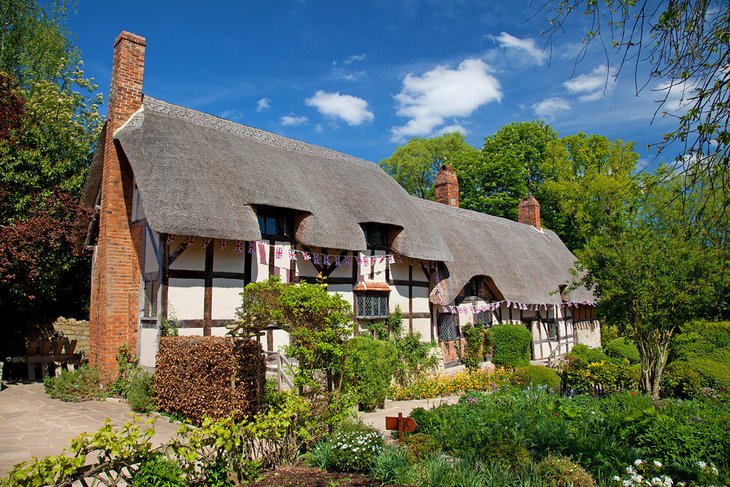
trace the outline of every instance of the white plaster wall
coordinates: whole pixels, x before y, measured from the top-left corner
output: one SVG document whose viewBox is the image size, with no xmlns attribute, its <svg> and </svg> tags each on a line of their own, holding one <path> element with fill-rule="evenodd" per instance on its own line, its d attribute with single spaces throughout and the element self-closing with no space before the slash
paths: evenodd
<svg viewBox="0 0 730 487">
<path fill-rule="evenodd" d="M 407 280 L 409 274 L 408 270 L 409 268 L 408 264 L 404 262 L 400 263 L 396 262 L 396 263 L 390 265 L 390 269 L 391 279 L 398 280 Z"/>
<path fill-rule="evenodd" d="M 408 303 L 408 286 L 395 285 L 397 286 L 391 286 L 392 290 L 390 294 L 389 303 L 389 308 L 391 313 L 395 311 L 396 307 L 400 307 L 401 311 L 405 314 L 409 312 Z"/>
<path fill-rule="evenodd" d="M 297 276 L 303 276 L 312 277 L 317 276 L 318 272 L 314 266 L 309 260 L 305 260 L 300 252 L 297 252 Z"/>
<path fill-rule="evenodd" d="M 148 367 L 155 367 L 156 355 L 158 349 L 158 332 L 157 328 L 141 328 L 139 339 L 139 361 L 141 366 Z"/>
<path fill-rule="evenodd" d="M 204 310 L 204 280 L 200 279 L 170 279 L 168 290 L 168 316 L 174 316 L 178 319 L 202 319 Z"/>
<path fill-rule="evenodd" d="M 205 251 L 202 247 L 203 239 L 197 237 L 192 243 L 192 245 L 181 253 L 170 266 L 170 269 L 189 270 L 194 270 L 205 271 Z M 188 241 L 187 237 L 176 237 L 170 247 L 172 253 L 179 245 L 184 244 Z"/>
<path fill-rule="evenodd" d="M 211 317 L 213 320 L 226 319 L 234 319 L 236 309 L 241 306 L 242 302 L 241 292 L 243 291 L 244 280 L 214 278 L 213 283 L 211 309 Z"/>
<path fill-rule="evenodd" d="M 227 242 L 224 250 L 220 250 L 220 246 L 218 241 L 215 242 L 214 253 L 213 268 L 214 272 L 234 272 L 243 273 L 244 271 L 245 256 L 246 248 L 242 248 L 244 253 L 238 253 L 234 251 L 235 246 L 233 242 Z"/>
<path fill-rule="evenodd" d="M 203 336 L 204 331 L 202 327 L 192 327 L 188 328 L 179 328 L 178 331 L 178 335 L 181 336 Z"/>
<path fill-rule="evenodd" d="M 273 330 L 273 347 L 274 351 L 282 350 L 284 346 L 288 346 L 290 342 L 289 338 L 289 334 L 283 330 Z M 264 344 L 263 344 L 265 349 L 265 342 Z M 264 338 L 261 339 L 264 340 Z"/>
<path fill-rule="evenodd" d="M 214 336 L 224 336 L 228 333 L 228 329 L 225 327 L 216 326 L 211 328 L 211 335 Z"/>
<path fill-rule="evenodd" d="M 422 342 L 431 342 L 431 335 L 430 328 L 431 320 L 428 318 L 413 318 L 413 332 L 417 332 L 420 333 Z M 404 330 L 407 331 L 408 324 L 406 319 L 404 322 Z"/>
<path fill-rule="evenodd" d="M 412 287 L 413 299 L 413 312 L 416 313 L 428 312 L 430 311 L 428 298 L 429 292 L 428 288 L 420 287 Z"/>
<path fill-rule="evenodd" d="M 330 277 L 335 278 L 351 278 L 352 274 L 352 264 L 350 265 L 341 265 L 334 270 L 330 275 Z M 332 251 L 331 259 L 334 261 L 334 256 L 340 253 L 336 251 Z M 351 263 L 353 260 L 352 255 L 353 254 L 349 253 L 351 259 Z M 341 264 L 344 260 L 344 257 L 340 258 Z"/>
</svg>

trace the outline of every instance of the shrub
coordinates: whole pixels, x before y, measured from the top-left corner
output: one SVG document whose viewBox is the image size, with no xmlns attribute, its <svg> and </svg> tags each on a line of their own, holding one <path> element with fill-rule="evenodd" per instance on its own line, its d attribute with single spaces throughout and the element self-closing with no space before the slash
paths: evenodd
<svg viewBox="0 0 730 487">
<path fill-rule="evenodd" d="M 531 366 L 515 368 L 510 382 L 519 387 L 524 389 L 531 385 L 538 386 L 543 385 L 555 391 L 559 390 L 561 383 L 561 376 L 556 370 L 543 366 Z"/>
<path fill-rule="evenodd" d="M 107 395 L 104 387 L 101 382 L 98 369 L 83 365 L 72 371 L 63 370 L 59 376 L 55 377 L 48 376 L 44 378 L 44 388 L 46 393 L 53 398 L 68 402 L 76 402 L 103 398 Z"/>
<path fill-rule="evenodd" d="M 349 364 L 345 367 L 356 372 L 349 378 L 349 387 L 356 393 L 359 409 L 367 411 L 371 411 L 379 407 L 383 407 L 385 398 L 391 381 L 396 362 L 396 349 L 390 342 L 376 340 L 366 336 L 357 336 L 348 341 L 346 353 Z"/>
<path fill-rule="evenodd" d="M 573 365 L 577 370 L 585 367 L 590 363 L 595 362 L 607 362 L 611 359 L 599 348 L 592 348 L 582 344 L 576 344 L 571 351 L 565 357 L 566 361 L 571 361 Z"/>
<path fill-rule="evenodd" d="M 321 449 L 315 455 L 326 469 L 342 472 L 357 473 L 367 473 L 384 446 L 384 440 L 379 431 L 359 423 L 344 425 L 329 439 L 323 444 L 316 445 L 314 449 Z"/>
<path fill-rule="evenodd" d="M 497 365 L 512 367 L 525 366 L 529 365 L 530 357 L 530 345 L 532 338 L 531 334 L 524 326 L 518 325 L 495 325 L 491 330 L 493 345 L 493 362 Z"/>
<path fill-rule="evenodd" d="M 504 467 L 508 467 L 512 469 L 525 469 L 528 465 L 531 459 L 530 454 L 524 443 L 520 443 L 516 441 L 506 439 L 501 441 L 484 444 L 479 451 L 482 456 L 491 462 L 496 463 Z"/>
<path fill-rule="evenodd" d="M 628 359 L 632 364 L 636 364 L 640 362 L 638 349 L 632 340 L 627 339 L 624 337 L 620 337 L 608 342 L 604 347 L 605 354 L 611 358 L 624 359 Z"/>
<path fill-rule="evenodd" d="M 396 400 L 405 400 L 448 396 L 470 391 L 493 391 L 509 380 L 510 375 L 505 369 L 497 368 L 493 373 L 485 370 L 465 371 L 450 375 L 443 375 L 439 374 L 422 377 L 407 387 L 393 387 L 389 396 Z"/>
<path fill-rule="evenodd" d="M 479 369 L 483 356 L 483 350 L 484 338 L 483 340 L 484 331 L 483 327 L 470 324 L 467 324 L 462 331 L 466 341 L 465 353 L 462 359 L 462 361 L 466 368 L 471 371 Z"/>
<path fill-rule="evenodd" d="M 438 441 L 430 435 L 423 433 L 416 433 L 407 436 L 405 439 L 405 443 L 407 448 L 408 457 L 413 463 L 424 459 L 432 455 L 440 450 Z"/>
<path fill-rule="evenodd" d="M 139 368 L 131 374 L 127 391 L 127 399 L 132 410 L 145 413 L 154 410 L 155 406 L 154 393 L 153 375 Z"/>
<path fill-rule="evenodd" d="M 591 487 L 595 486 L 595 482 L 589 473 L 579 465 L 567 457 L 550 454 L 536 466 L 536 471 L 549 485 L 559 487 Z"/>
<path fill-rule="evenodd" d="M 667 365 L 663 373 L 661 381 L 661 393 L 663 397 L 673 397 L 685 399 L 692 399 L 702 396 L 702 377 L 695 367 L 688 362 L 676 361 Z"/>
<path fill-rule="evenodd" d="M 160 410 L 173 414 L 178 414 L 199 425 L 205 415 L 212 418 L 230 417 L 241 419 L 251 416 L 259 409 L 265 381 L 265 363 L 260 344 L 252 340 L 231 339 L 220 337 L 177 336 L 179 337 L 161 337 L 158 351 L 154 386 L 157 403 Z"/>
<path fill-rule="evenodd" d="M 136 473 L 132 474 L 131 485 L 135 487 L 182 487 L 189 484 L 183 479 L 183 472 L 175 461 L 170 460 L 158 455 L 142 463 Z"/>
</svg>

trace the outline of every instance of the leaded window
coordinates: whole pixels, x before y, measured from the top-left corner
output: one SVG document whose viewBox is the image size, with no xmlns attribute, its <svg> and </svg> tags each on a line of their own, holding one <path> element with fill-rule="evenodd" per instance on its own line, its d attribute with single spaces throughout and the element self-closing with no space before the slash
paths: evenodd
<svg viewBox="0 0 730 487">
<path fill-rule="evenodd" d="M 383 319 L 388 317 L 388 293 L 384 292 L 367 292 L 363 293 L 356 293 L 356 317 L 360 319 Z"/>
<path fill-rule="evenodd" d="M 293 229 L 292 216 L 285 211 L 271 208 L 261 207 L 257 209 L 258 222 L 262 238 L 278 238 L 287 239 L 291 238 Z"/>
<path fill-rule="evenodd" d="M 451 341 L 457 339 L 460 335 L 457 315 L 449 314 L 439 314 L 438 319 L 438 332 L 440 341 Z"/>
<path fill-rule="evenodd" d="M 387 248 L 387 228 L 385 225 L 371 223 L 363 225 L 366 242 L 369 248 Z"/>
</svg>

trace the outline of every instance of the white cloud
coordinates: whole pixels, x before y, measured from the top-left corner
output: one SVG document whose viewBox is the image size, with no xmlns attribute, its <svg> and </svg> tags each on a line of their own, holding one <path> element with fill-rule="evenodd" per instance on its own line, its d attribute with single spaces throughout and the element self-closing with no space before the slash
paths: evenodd
<svg viewBox="0 0 730 487">
<path fill-rule="evenodd" d="M 448 133 L 457 132 L 462 134 L 466 136 L 468 133 L 467 129 L 463 126 L 459 124 L 453 124 L 444 127 L 438 130 L 436 134 L 441 135 Z"/>
<path fill-rule="evenodd" d="M 228 120 L 233 121 L 240 120 L 244 118 L 244 113 L 238 110 L 226 110 L 220 114 L 220 117 Z"/>
<path fill-rule="evenodd" d="M 693 102 L 692 98 L 698 94 L 695 82 L 688 80 L 686 81 L 664 82 L 657 85 L 653 90 L 661 94 L 658 101 L 664 101 L 660 111 L 672 114 L 678 114 L 686 112 L 689 107 Z"/>
<path fill-rule="evenodd" d="M 411 119 L 404 125 L 391 128 L 392 139 L 397 142 L 409 137 L 430 134 L 449 117 L 467 117 L 484 104 L 494 101 L 500 101 L 502 97 L 499 81 L 490 74 L 490 66 L 478 59 L 466 59 L 460 63 L 456 70 L 443 66 L 438 66 L 420 76 L 409 74 L 404 78 L 402 91 L 394 97 L 398 107 L 397 114 Z"/>
<path fill-rule="evenodd" d="M 339 93 L 330 93 L 319 90 L 312 97 L 305 100 L 306 105 L 316 107 L 318 111 L 324 115 L 342 119 L 350 125 L 359 125 L 374 120 L 374 114 L 368 110 L 368 104 L 366 100 L 349 95 L 343 95 Z"/>
<path fill-rule="evenodd" d="M 531 107 L 534 113 L 539 117 L 547 119 L 552 119 L 562 112 L 569 111 L 571 107 L 568 101 L 562 98 L 556 97 L 550 97 L 534 104 Z"/>
<path fill-rule="evenodd" d="M 307 122 L 308 118 L 305 116 L 286 115 L 281 117 L 280 121 L 282 126 L 298 126 L 303 124 Z"/>
<path fill-rule="evenodd" d="M 602 98 L 606 92 L 612 89 L 614 85 L 613 83 L 607 83 L 608 79 L 608 68 L 604 65 L 599 65 L 592 70 L 589 74 L 583 74 L 565 82 L 563 84 L 571 93 L 579 95 L 579 100 L 584 101 L 593 101 Z"/>
<path fill-rule="evenodd" d="M 366 73 L 365 71 L 349 71 L 335 67 L 332 71 L 334 79 L 349 81 L 355 81 L 364 77 L 365 77 Z"/>
<path fill-rule="evenodd" d="M 362 61 L 366 59 L 366 54 L 364 53 L 360 53 L 362 54 L 354 54 L 347 57 L 343 62 L 344 64 L 348 65 L 353 63 Z"/>
<path fill-rule="evenodd" d="M 506 32 L 502 32 L 495 39 L 502 47 L 512 49 L 523 51 L 536 62 L 534 63 L 541 65 L 547 60 L 548 55 L 544 50 L 539 47 L 534 39 L 530 38 L 521 39 L 511 35 Z"/>
<path fill-rule="evenodd" d="M 269 108 L 270 108 L 271 99 L 269 98 L 262 98 L 257 101 L 257 107 L 255 111 L 260 112 Z"/>
<path fill-rule="evenodd" d="M 315 127 L 315 131 L 319 133 L 322 133 L 323 131 L 324 130 L 322 125 L 320 124 L 316 124 Z"/>
</svg>

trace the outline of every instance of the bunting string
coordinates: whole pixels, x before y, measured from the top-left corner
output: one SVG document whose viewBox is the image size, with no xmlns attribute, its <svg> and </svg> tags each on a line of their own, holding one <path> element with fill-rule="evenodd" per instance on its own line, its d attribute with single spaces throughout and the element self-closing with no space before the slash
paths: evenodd
<svg viewBox="0 0 730 487">
<path fill-rule="evenodd" d="M 508 308 L 526 311 L 534 311 L 547 310 L 555 306 L 565 305 L 569 308 L 576 308 L 580 306 L 585 306 L 596 307 L 596 303 L 590 303 L 586 301 L 580 302 L 572 301 L 559 304 L 549 303 L 531 304 L 525 303 L 520 303 L 507 300 L 494 302 L 478 305 L 456 305 L 442 306 L 444 312 L 452 314 L 474 314 L 486 312 L 492 312 L 500 308 L 504 305 Z M 441 291 L 437 287 L 434 292 L 438 304 L 442 305 Z"/>
</svg>

